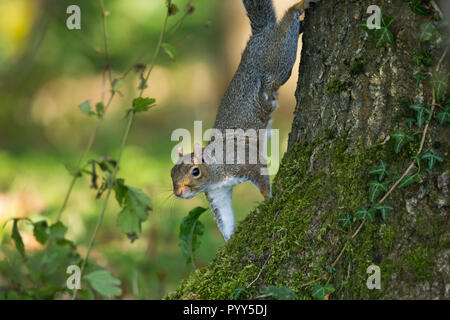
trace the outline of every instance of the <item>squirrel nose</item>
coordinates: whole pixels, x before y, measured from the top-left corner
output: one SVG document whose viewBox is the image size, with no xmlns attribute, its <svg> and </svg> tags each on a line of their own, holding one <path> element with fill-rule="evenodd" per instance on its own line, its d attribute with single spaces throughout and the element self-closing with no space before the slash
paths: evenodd
<svg viewBox="0 0 450 320">
<path fill-rule="evenodd" d="M 177 196 L 181 196 L 183 193 L 183 187 L 178 187 L 175 191 L 175 195 Z"/>
</svg>

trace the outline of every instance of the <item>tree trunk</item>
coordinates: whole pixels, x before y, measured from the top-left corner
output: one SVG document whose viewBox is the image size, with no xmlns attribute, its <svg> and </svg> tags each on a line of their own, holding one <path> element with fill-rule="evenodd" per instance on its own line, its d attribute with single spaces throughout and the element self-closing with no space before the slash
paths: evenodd
<svg viewBox="0 0 450 320">
<path fill-rule="evenodd" d="M 169 298 L 232 299 L 237 288 L 246 288 L 241 297 L 254 299 L 264 287 L 271 285 L 289 287 L 300 298 L 312 298 L 313 286 L 331 284 L 335 289 L 329 299 L 450 299 L 450 231 L 448 217 L 449 198 L 448 191 L 450 164 L 448 154 L 450 146 L 448 126 L 440 125 L 435 115 L 444 110 L 436 105 L 420 155 L 429 150 L 443 158 L 430 169 L 427 161 L 421 160 L 420 181 L 401 188 L 397 186 L 383 203 L 394 207 L 383 220 L 379 210 L 373 213 L 374 221 L 358 219 L 359 207 L 374 208 L 386 192 L 376 195 L 369 187 L 369 182 L 378 181 L 378 177 L 368 173 L 382 161 L 387 164 L 388 175 L 383 180 L 388 191 L 411 164 L 412 159 L 419 151 L 425 123 L 420 128 L 416 122 L 410 129 L 405 122 L 405 118 L 416 118 L 416 113 L 408 106 L 421 103 L 430 106 L 433 100 L 432 85 L 425 79 L 416 87 L 415 73 L 435 72 L 437 66 L 448 77 L 449 55 L 443 58 L 443 48 L 432 48 L 428 42 L 418 43 L 420 25 L 431 18 L 413 13 L 406 0 L 375 1 L 387 16 L 396 18 L 392 28 L 393 43 L 376 48 L 376 38 L 359 26 L 370 16 L 366 12 L 373 0 L 324 0 L 306 15 L 298 86 L 296 93 L 297 103 L 288 149 L 274 182 L 274 197 L 262 204 L 247 216 L 229 242 L 220 250 L 212 263 L 185 280 Z M 395 153 L 392 133 L 398 130 L 415 133 L 414 140 Z M 371 264 L 380 267 L 381 289 L 369 290 L 366 283 L 369 276 L 367 269 Z M 435 57 L 431 67 L 417 66 L 410 57 L 421 50 L 428 51 Z M 353 216 L 352 224 L 343 226 L 347 212 Z M 416 163 L 411 168 L 409 175 L 419 171 Z"/>
</svg>

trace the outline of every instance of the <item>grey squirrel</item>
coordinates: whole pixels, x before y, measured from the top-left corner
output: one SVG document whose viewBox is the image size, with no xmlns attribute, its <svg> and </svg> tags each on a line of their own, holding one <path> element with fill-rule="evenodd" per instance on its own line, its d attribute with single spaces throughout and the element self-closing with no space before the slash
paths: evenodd
<svg viewBox="0 0 450 320">
<path fill-rule="evenodd" d="M 225 136 L 226 129 L 260 130 L 269 128 L 272 114 L 276 108 L 277 90 L 289 79 L 297 54 L 297 44 L 300 31 L 300 16 L 310 3 L 320 0 L 302 0 L 289 9 L 278 24 L 271 0 L 243 0 L 251 24 L 252 34 L 242 55 L 240 64 L 220 104 L 213 129 L 219 130 Z M 200 145 L 195 144 L 193 153 L 184 155 L 179 149 L 179 160 L 171 171 L 174 193 L 177 197 L 189 199 L 200 193 L 204 192 L 214 213 L 220 230 L 225 240 L 228 241 L 234 231 L 234 215 L 232 205 L 232 189 L 235 185 L 248 181 L 252 182 L 266 199 L 271 197 L 271 189 L 269 175 L 261 174 L 266 165 L 265 163 L 224 164 L 223 162 L 218 163 L 214 153 L 208 153 Z M 268 137 L 258 138 L 265 147 Z M 245 141 L 245 147 L 248 152 L 249 141 Z M 260 148 L 258 152 L 266 152 Z"/>
</svg>

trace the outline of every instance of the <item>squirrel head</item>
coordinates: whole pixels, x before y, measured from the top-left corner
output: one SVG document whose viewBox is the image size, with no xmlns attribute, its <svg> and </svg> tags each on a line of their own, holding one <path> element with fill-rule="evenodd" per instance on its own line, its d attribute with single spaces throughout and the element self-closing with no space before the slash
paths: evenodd
<svg viewBox="0 0 450 320">
<path fill-rule="evenodd" d="M 211 172 L 209 166 L 203 162 L 202 149 L 201 145 L 195 143 L 194 148 L 194 152 L 189 154 L 183 155 L 181 148 L 178 151 L 179 155 L 179 159 L 176 165 L 171 169 L 171 174 L 173 185 L 173 193 L 178 197 L 186 199 L 189 199 L 204 191 L 210 182 Z"/>
</svg>

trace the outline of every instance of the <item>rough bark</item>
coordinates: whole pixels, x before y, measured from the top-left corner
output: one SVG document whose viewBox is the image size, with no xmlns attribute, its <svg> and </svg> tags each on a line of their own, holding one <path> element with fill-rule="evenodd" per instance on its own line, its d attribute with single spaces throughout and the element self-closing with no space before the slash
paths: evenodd
<svg viewBox="0 0 450 320">
<path fill-rule="evenodd" d="M 249 214 L 226 245 L 220 249 L 214 261 L 191 276 L 168 298 L 232 299 L 236 288 L 249 286 L 241 297 L 255 298 L 260 289 L 270 285 L 285 286 L 295 291 L 299 298 L 312 298 L 312 289 L 315 284 L 331 283 L 336 289 L 329 299 L 450 299 L 450 232 L 448 216 L 449 201 L 448 192 L 450 164 L 448 154 L 450 148 L 448 127 L 440 126 L 435 117 L 430 123 L 424 149 L 431 149 L 445 159 L 429 170 L 425 161 L 421 182 L 395 189 L 385 202 L 394 208 L 385 222 L 377 213 L 374 221 L 365 223 L 353 239 L 349 240 L 359 226 L 360 220 L 345 228 L 338 221 L 348 212 L 354 212 L 361 206 L 370 207 L 369 182 L 376 179 L 368 173 L 382 161 L 388 164 L 389 180 L 395 181 L 407 168 L 418 149 L 422 128 L 411 129 L 418 133 L 415 141 L 404 147 L 400 153 L 395 153 L 392 132 L 399 129 L 409 131 L 403 119 L 412 115 L 407 105 L 421 102 L 430 105 L 432 101 L 431 85 L 425 80 L 417 89 L 413 76 L 419 69 L 411 60 L 411 55 L 419 49 L 418 26 L 429 18 L 412 13 L 406 0 L 376 1 L 388 15 L 396 18 L 393 44 L 375 48 L 375 39 L 358 26 L 367 18 L 366 9 L 373 1 L 332 0 L 323 2 L 306 15 L 298 88 L 296 92 L 297 104 L 288 149 L 274 183 L 274 197 Z M 369 290 L 366 285 L 368 265 L 377 264 L 381 270 L 381 290 Z M 432 47 L 435 58 L 434 69 L 444 50 Z M 444 59 L 440 68 L 448 74 L 450 60 Z M 329 265 L 337 268 L 327 273 Z"/>
</svg>

